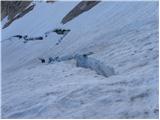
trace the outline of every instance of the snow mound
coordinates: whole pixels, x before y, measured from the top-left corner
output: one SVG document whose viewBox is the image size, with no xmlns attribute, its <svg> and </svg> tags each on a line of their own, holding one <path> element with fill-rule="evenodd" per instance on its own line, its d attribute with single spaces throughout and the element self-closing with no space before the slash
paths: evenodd
<svg viewBox="0 0 160 120">
<path fill-rule="evenodd" d="M 115 75 L 115 72 L 113 68 L 106 65 L 106 64 L 99 61 L 93 58 L 88 58 L 87 56 L 81 55 L 76 55 L 75 60 L 76 58 L 76 66 L 79 67 L 88 68 L 97 72 L 97 74 L 104 75 L 102 76 L 108 77 L 112 75 Z"/>
</svg>

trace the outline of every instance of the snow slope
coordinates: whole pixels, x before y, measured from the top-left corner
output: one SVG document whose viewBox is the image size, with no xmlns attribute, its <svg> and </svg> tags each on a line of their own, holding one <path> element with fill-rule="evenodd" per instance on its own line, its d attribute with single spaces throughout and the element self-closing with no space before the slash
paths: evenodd
<svg viewBox="0 0 160 120">
<path fill-rule="evenodd" d="M 8 27 L 2 31 L 2 117 L 5 118 L 158 118 L 159 109 L 158 100 L 158 15 L 158 2 L 146 2 L 102 2 L 100 3 L 89 11 L 84 13 L 73 20 L 64 25 L 60 24 L 61 19 L 79 2 L 56 2 L 53 4 L 42 3 L 37 3 L 33 11 L 29 13 L 22 18 L 17 20 Z M 85 53 L 87 52 L 95 52 L 91 57 L 104 62 L 114 68 L 117 74 L 107 78 L 101 75 L 97 75 L 95 71 L 78 67 L 76 67 L 74 60 L 61 62 L 57 62 L 54 64 L 41 64 L 37 57 L 43 57 L 45 58 L 57 56 L 73 55 L 79 53 Z M 33 36 L 39 36 L 44 34 L 44 33 L 57 27 L 61 27 L 71 29 L 71 31 L 59 45 L 55 45 L 59 37 L 55 34 L 50 34 L 44 41 L 32 41 L 25 44 L 21 40 L 17 39 L 5 40 L 14 35 L 19 34 Z"/>
</svg>

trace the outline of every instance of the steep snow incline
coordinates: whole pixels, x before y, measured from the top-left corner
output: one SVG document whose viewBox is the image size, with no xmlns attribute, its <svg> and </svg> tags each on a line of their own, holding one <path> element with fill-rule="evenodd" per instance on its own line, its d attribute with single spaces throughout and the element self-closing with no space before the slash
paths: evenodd
<svg viewBox="0 0 160 120">
<path fill-rule="evenodd" d="M 59 22 L 69 10 L 73 8 L 77 3 L 78 2 L 57 2 L 53 4 L 48 4 L 44 2 L 42 3 L 37 3 L 36 6 L 33 11 L 32 11 L 26 15 L 22 18 L 17 20 L 13 23 L 7 28 L 2 31 L 2 37 L 3 43 L 2 47 L 4 55 L 3 61 L 8 63 L 7 65 L 6 63 L 2 69 L 5 69 L 9 67 L 13 69 L 15 67 L 19 67 L 23 64 L 29 61 L 36 59 L 39 57 L 50 55 L 51 54 L 47 52 L 48 49 L 51 53 L 51 51 L 57 48 L 54 48 L 58 38 L 60 38 L 55 35 L 51 35 L 44 41 L 32 42 L 28 44 L 24 44 L 23 42 L 18 39 L 11 40 L 13 42 L 10 42 L 10 37 L 16 35 L 27 35 L 33 37 L 44 35 L 45 32 L 49 31 L 61 26 Z M 12 54 L 6 56 L 7 53 L 11 53 Z M 12 58 L 12 62 L 8 62 L 11 60 Z M 16 52 L 11 52 L 14 51 Z M 19 56 L 16 55 L 18 54 Z"/>
<path fill-rule="evenodd" d="M 37 36 L 41 35 L 47 31 L 56 28 L 54 27 L 59 27 L 61 26 L 59 21 L 61 21 L 64 16 L 79 2 L 56 2 L 52 4 L 46 3 L 47 2 L 39 3 L 37 1 L 35 8 L 30 12 L 23 17 L 13 22 L 8 28 L 3 30 L 2 32 L 3 36 L 2 35 L 2 40 L 14 35 L 19 34 L 33 36 Z"/>
<path fill-rule="evenodd" d="M 158 102 L 158 2 L 101 2 L 91 10 L 79 16 L 65 25 L 60 25 L 61 18 L 78 3 L 72 2 L 56 2 L 53 4 L 49 5 L 45 3 L 39 3 L 33 11 L 21 19 L 18 20 L 6 29 L 2 31 L 3 40 L 11 36 L 17 34 L 27 34 L 30 36 L 37 36 L 41 35 L 47 31 L 58 27 L 62 27 L 72 30 L 58 46 L 55 44 L 60 37 L 55 34 L 50 34 L 44 41 L 35 41 L 25 44 L 21 41 L 17 39 L 6 40 L 2 42 L 2 93 L 2 117 L 5 118 L 158 118 L 159 107 Z M 39 57 L 60 56 L 71 55 L 79 53 L 86 53 L 91 51 L 95 53 L 89 57 L 95 58 L 115 68 L 116 74 L 107 78 L 101 75 L 97 75 L 95 71 L 87 69 L 76 67 L 74 60 L 59 62 L 52 64 L 41 64 L 37 58 Z M 54 20 L 48 19 L 53 17 Z M 61 12 L 57 10 L 61 8 Z M 42 16 L 42 11 L 44 11 Z"/>
</svg>

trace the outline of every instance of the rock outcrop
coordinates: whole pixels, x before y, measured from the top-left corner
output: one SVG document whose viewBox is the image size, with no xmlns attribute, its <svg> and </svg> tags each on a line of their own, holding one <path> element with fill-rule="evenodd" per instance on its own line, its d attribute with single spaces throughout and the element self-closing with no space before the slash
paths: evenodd
<svg viewBox="0 0 160 120">
<path fill-rule="evenodd" d="M 1 19 L 2 21 L 5 17 L 9 17 L 7 19 L 9 20 L 4 24 L 3 29 L 9 26 L 14 20 L 18 19 L 23 16 L 29 12 L 33 9 L 35 5 L 31 5 L 32 1 L 1 1 L 1 15 L 2 13 Z"/>
<path fill-rule="evenodd" d="M 6 16 L 8 21 L 4 24 L 3 29 L 9 26 L 13 21 L 22 17 L 29 12 L 34 9 L 35 4 L 31 5 L 32 1 L 2 1 L 1 4 L 2 8 L 1 6 L 1 12 L 2 16 L 1 17 L 1 22 Z M 65 16 L 64 17 L 61 22 L 62 23 L 64 24 L 68 22 L 78 16 L 84 12 L 88 11 L 89 10 L 99 3 L 101 1 L 83 1 L 81 2 L 77 5 Z M 45 1 L 48 3 L 53 3 L 56 1 Z"/>
<path fill-rule="evenodd" d="M 99 3 L 101 1 L 83 1 L 81 2 L 76 6 L 62 19 L 61 23 L 65 24 L 66 23 L 78 16 L 84 12 L 88 11 L 89 10 Z"/>
<path fill-rule="evenodd" d="M 57 1 L 55 1 L 47 0 L 46 3 L 53 3 Z"/>
</svg>

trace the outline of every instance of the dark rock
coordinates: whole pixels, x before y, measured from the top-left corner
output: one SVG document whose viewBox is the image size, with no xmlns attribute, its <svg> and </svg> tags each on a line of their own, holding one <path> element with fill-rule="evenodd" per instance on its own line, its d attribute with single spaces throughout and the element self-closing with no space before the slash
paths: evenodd
<svg viewBox="0 0 160 120">
<path fill-rule="evenodd" d="M 45 59 L 41 58 L 38 59 L 42 62 L 40 63 L 45 63 Z"/>
<path fill-rule="evenodd" d="M 2 21 L 7 15 L 8 17 L 8 22 L 4 24 L 6 25 L 3 26 L 3 29 L 7 27 L 14 21 L 17 19 L 21 18 L 22 17 L 32 10 L 33 10 L 33 9 L 35 5 L 28 6 L 30 5 L 32 1 L 3 1 L 2 4 Z"/>
<path fill-rule="evenodd" d="M 83 1 L 81 2 L 76 6 L 62 19 L 61 23 L 65 24 L 66 23 L 78 16 L 84 12 L 89 10 L 99 3 L 101 1 Z"/>
<path fill-rule="evenodd" d="M 24 36 L 21 35 L 16 35 L 12 37 L 16 37 L 20 39 Z"/>
</svg>

